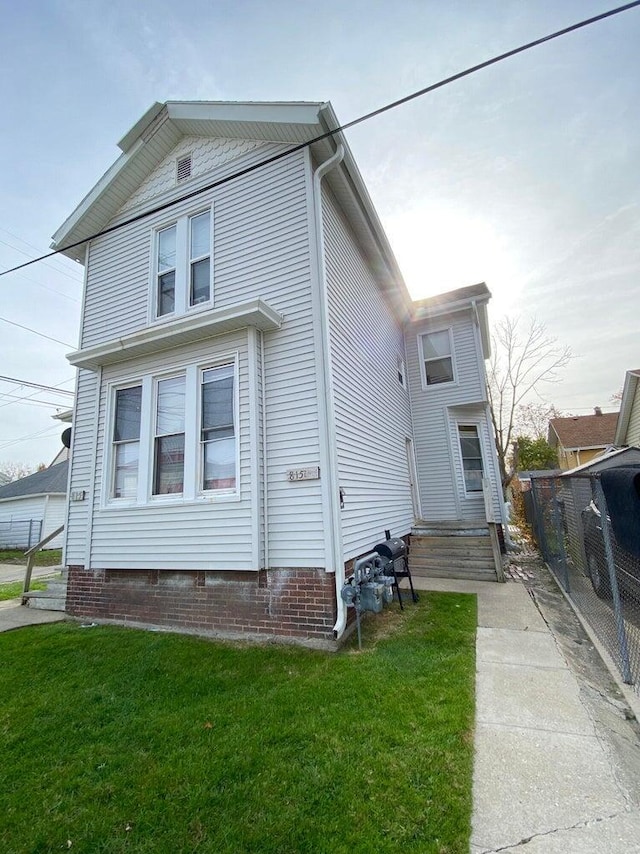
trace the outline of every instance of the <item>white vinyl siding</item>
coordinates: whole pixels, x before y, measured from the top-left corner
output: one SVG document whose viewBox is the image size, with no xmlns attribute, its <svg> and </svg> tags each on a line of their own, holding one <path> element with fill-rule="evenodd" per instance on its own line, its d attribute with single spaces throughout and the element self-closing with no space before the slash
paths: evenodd
<svg viewBox="0 0 640 854">
<path fill-rule="evenodd" d="M 484 402 L 486 398 L 483 368 L 474 329 L 472 312 L 468 310 L 430 321 L 416 322 L 408 327 L 405 333 L 408 377 L 411 399 L 415 448 L 422 513 L 426 521 L 455 520 L 459 518 L 484 518 L 484 507 L 478 497 L 466 498 L 463 479 L 456 420 L 450 414 L 450 408 L 476 405 L 472 415 L 480 418 L 487 429 Z M 423 334 L 450 328 L 456 381 L 425 387 L 423 354 L 420 342 Z M 464 417 L 460 412 L 456 417 L 464 424 Z"/>
<path fill-rule="evenodd" d="M 210 493 L 187 500 L 180 496 L 162 496 L 136 506 L 121 506 L 117 503 L 97 507 L 94 513 L 91 564 L 95 568 L 231 569 L 242 570 L 256 569 L 251 560 L 251 525 L 250 462 L 247 333 L 242 331 L 135 361 L 135 374 L 144 376 L 181 367 L 228 362 L 238 356 L 238 424 L 240 469 L 239 494 L 220 496 Z M 101 399 L 99 436 L 103 435 L 106 405 L 110 386 L 124 382 L 132 368 L 124 365 L 105 368 Z M 104 449 L 101 441 L 98 447 L 96 479 L 96 500 L 100 498 L 104 463 Z M 193 460 L 198 455 L 194 449 Z"/>
<path fill-rule="evenodd" d="M 405 440 L 412 435 L 408 392 L 398 381 L 398 355 L 404 352 L 402 331 L 363 256 L 331 193 L 324 187 L 323 206 L 325 257 L 328 292 L 336 437 L 340 486 L 344 491 L 344 507 L 341 512 L 344 555 L 345 561 L 368 551 L 384 537 L 384 529 L 390 529 L 396 536 L 410 532 L 413 521 L 413 510 Z"/>
<path fill-rule="evenodd" d="M 640 447 L 640 383 L 636 389 L 636 391 L 634 402 L 632 408 L 628 426 L 625 444 L 634 447 Z"/>
<path fill-rule="evenodd" d="M 66 496 L 57 494 L 17 497 L 0 501 L 0 523 L 20 522 L 34 520 L 33 536 L 31 540 L 32 544 L 45 537 L 65 523 L 66 509 Z M 64 532 L 48 543 L 44 549 L 55 549 L 62 548 L 64 540 Z M 37 539 L 37 522 L 41 522 L 42 526 Z"/>
<path fill-rule="evenodd" d="M 311 296 L 311 274 L 306 182 L 309 165 L 307 152 L 301 152 L 212 191 L 195 201 L 177 203 L 173 219 L 198 213 L 206 205 L 214 205 L 212 264 L 215 283 L 214 308 L 222 308 L 260 297 L 284 318 L 282 328 L 257 337 L 263 339 L 264 358 L 255 368 L 252 384 L 258 391 L 255 426 L 259 447 L 250 452 L 247 332 L 215 337 L 201 344 L 177 348 L 104 369 L 98 436 L 91 565 L 96 568 L 257 569 L 255 555 L 262 561 L 262 542 L 256 544 L 252 513 L 260 513 L 265 487 L 263 480 L 263 418 L 266 426 L 266 461 L 269 526 L 265 533 L 261 520 L 258 531 L 268 538 L 268 562 L 273 567 L 312 567 L 325 566 L 323 512 L 319 480 L 291 484 L 285 475 L 289 468 L 319 466 L 318 410 Z M 137 381 L 144 375 L 173 371 L 179 364 L 196 363 L 203 366 L 212 358 L 239 347 L 239 495 L 233 499 L 176 503 L 159 499 L 153 507 L 102 507 L 106 386 Z M 149 320 L 149 280 L 154 230 L 167 222 L 165 212 L 98 240 L 91 246 L 82 347 L 105 342 L 147 327 Z M 92 426 L 95 420 L 92 404 L 84 397 L 77 431 L 81 459 L 94 459 Z M 91 526 L 85 517 L 89 501 L 74 510 L 75 563 L 85 563 L 86 538 Z M 280 144 L 259 146 L 218 171 L 216 178 L 282 150 Z M 92 478 L 83 464 L 76 477 L 78 488 L 89 489 Z M 259 472 L 260 483 L 251 484 L 251 466 Z M 154 203 L 167 199 L 167 194 L 155 198 Z"/>
<path fill-rule="evenodd" d="M 73 418 L 72 439 L 72 451 L 69 463 L 71 471 L 69 489 L 71 493 L 85 492 L 85 498 L 80 501 L 69 501 L 65 534 L 65 560 L 67 564 L 85 564 L 92 498 L 91 494 L 92 476 L 96 466 L 95 455 L 96 399 L 99 374 L 82 369 L 78 372 L 76 400 Z"/>
</svg>

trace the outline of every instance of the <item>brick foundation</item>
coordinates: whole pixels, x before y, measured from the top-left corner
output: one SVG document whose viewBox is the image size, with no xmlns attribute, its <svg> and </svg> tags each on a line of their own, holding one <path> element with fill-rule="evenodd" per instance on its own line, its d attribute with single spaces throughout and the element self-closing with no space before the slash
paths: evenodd
<svg viewBox="0 0 640 854">
<path fill-rule="evenodd" d="M 257 572 L 232 572 L 148 570 L 92 570 L 80 565 L 69 565 L 66 610 L 72 616 L 145 626 L 162 626 L 180 631 L 230 637 L 247 636 L 275 638 L 324 643 L 333 641 L 333 627 L 336 618 L 335 577 L 321 569 L 273 569 Z"/>
</svg>

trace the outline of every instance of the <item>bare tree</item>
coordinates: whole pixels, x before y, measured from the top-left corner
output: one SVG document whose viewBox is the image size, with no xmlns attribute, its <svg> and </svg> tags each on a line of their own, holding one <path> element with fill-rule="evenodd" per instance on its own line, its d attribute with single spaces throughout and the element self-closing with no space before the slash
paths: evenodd
<svg viewBox="0 0 640 854">
<path fill-rule="evenodd" d="M 511 483 L 517 462 L 510 455 L 519 408 L 525 400 L 540 384 L 558 381 L 558 372 L 567 365 L 572 357 L 570 349 L 559 345 L 556 338 L 549 336 L 544 325 L 536 319 L 525 322 L 520 318 L 505 317 L 495 324 L 492 336 L 492 355 L 488 369 L 488 392 L 503 490 Z"/>
<path fill-rule="evenodd" d="M 515 423 L 514 428 L 518 435 L 523 435 L 535 439 L 546 439 L 548 431 L 548 422 L 554 418 L 563 417 L 564 413 L 554 405 L 541 401 L 532 401 L 520 404 L 516 408 Z"/>
<path fill-rule="evenodd" d="M 0 463 L 0 472 L 8 477 L 10 482 L 17 480 L 30 474 L 35 471 L 35 466 L 23 462 L 5 461 Z"/>
</svg>

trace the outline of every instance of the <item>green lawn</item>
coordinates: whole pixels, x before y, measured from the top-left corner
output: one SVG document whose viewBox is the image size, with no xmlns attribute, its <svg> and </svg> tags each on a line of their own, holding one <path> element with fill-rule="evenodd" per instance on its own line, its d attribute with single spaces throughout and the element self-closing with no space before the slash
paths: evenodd
<svg viewBox="0 0 640 854">
<path fill-rule="evenodd" d="M 60 549 L 53 549 L 49 550 L 43 550 L 36 553 L 35 558 L 34 565 L 39 566 L 51 566 L 60 565 L 62 553 Z M 23 551 L 19 550 L 0 549 L 0 563 L 23 563 L 25 566 L 27 561 Z"/>
<path fill-rule="evenodd" d="M 473 596 L 422 593 L 421 602 L 400 613 L 396 605 L 364 623 L 362 653 L 354 642 L 337 655 L 283 646 L 228 645 L 185 636 L 64 623 L 29 628 L 0 634 L 0 851 L 5 852 L 184 852 L 292 854 L 338 854 L 342 852 L 431 852 L 461 854 L 469 850 L 474 696 L 476 604 Z"/>
<path fill-rule="evenodd" d="M 23 581 L 18 582 L 10 582 L 0 584 L 0 601 L 4 601 L 21 597 L 23 588 Z M 46 589 L 47 585 L 46 581 L 40 580 L 33 580 L 30 584 L 29 588 L 31 591 L 42 590 Z"/>
</svg>

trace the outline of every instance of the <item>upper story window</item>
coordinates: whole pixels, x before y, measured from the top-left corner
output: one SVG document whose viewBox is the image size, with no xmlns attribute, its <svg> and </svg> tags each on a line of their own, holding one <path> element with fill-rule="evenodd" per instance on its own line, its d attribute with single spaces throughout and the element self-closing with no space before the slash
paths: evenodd
<svg viewBox="0 0 640 854">
<path fill-rule="evenodd" d="M 424 334 L 420 337 L 424 367 L 424 379 L 427 386 L 454 382 L 453 348 L 450 328 L 439 331 Z"/>
<path fill-rule="evenodd" d="M 406 367 L 404 357 L 398 354 L 397 359 L 397 371 L 398 381 L 400 385 L 406 388 L 407 383 L 406 378 Z"/>
<path fill-rule="evenodd" d="M 211 258 L 212 236 L 212 215 L 209 209 L 196 215 L 180 218 L 177 222 L 155 232 L 154 263 L 154 317 L 159 318 L 182 315 L 195 308 L 211 302 L 212 288 L 212 269 Z"/>
</svg>

